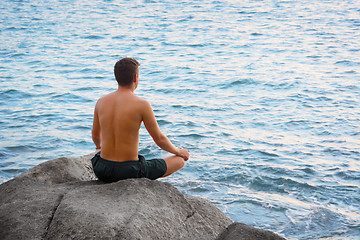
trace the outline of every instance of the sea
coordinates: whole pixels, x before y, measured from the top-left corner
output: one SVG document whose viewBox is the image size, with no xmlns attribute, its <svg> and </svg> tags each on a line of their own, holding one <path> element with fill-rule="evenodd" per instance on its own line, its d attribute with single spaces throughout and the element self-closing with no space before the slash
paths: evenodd
<svg viewBox="0 0 360 240">
<path fill-rule="evenodd" d="M 176 146 L 189 149 L 190 158 L 184 168 L 170 177 L 161 180 L 172 184 L 185 194 L 207 198 L 234 221 L 269 230 L 289 239 L 360 239 L 360 2 L 355 0 L 90 0 L 0 0 L 0 183 L 4 182 L 45 161 L 60 157 L 79 157 L 95 151 L 91 138 L 93 111 L 97 98 L 118 89 L 112 70 L 116 61 L 124 57 L 134 57 L 141 63 L 139 88 L 134 92 L 151 103 L 161 129 Z M 143 125 L 140 130 L 140 153 L 147 158 L 168 156 L 153 142 Z"/>
</svg>

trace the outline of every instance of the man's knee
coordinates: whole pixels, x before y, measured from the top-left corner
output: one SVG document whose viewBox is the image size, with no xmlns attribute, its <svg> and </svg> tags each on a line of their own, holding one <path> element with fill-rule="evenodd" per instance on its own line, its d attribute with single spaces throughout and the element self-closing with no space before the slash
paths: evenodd
<svg viewBox="0 0 360 240">
<path fill-rule="evenodd" d="M 185 163 L 185 160 L 182 158 L 178 156 L 173 156 L 171 157 L 170 157 L 166 159 L 165 160 L 169 168 L 170 167 L 175 169 L 173 170 L 177 170 L 176 171 L 184 167 Z"/>
<path fill-rule="evenodd" d="M 183 168 L 184 167 L 186 162 L 185 161 L 184 159 L 180 157 L 179 162 L 178 160 L 179 164 L 179 169 Z"/>
</svg>

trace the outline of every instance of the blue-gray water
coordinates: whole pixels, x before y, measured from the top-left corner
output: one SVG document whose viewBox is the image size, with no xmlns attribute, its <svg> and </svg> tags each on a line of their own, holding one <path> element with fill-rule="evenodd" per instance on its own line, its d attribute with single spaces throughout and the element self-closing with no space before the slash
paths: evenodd
<svg viewBox="0 0 360 240">
<path fill-rule="evenodd" d="M 359 239 L 360 233 L 360 85 L 360 3 L 356 0 L 303 0 L 185 1 L 165 0 L 111 1 L 89 0 L 82 1 L 58 0 L 51 1 L 29 0 L 19 1 L 1 0 L 0 8 L 0 183 L 5 181 L 44 161 L 61 156 L 81 156 L 95 150 L 91 140 L 92 108 L 99 97 L 117 88 L 112 72 L 115 61 L 125 56 L 136 57 L 141 63 L 140 83 L 137 94 L 151 102 L 162 130 L 178 145 L 190 149 L 191 158 L 185 168 L 171 177 L 163 180 L 173 184 L 185 193 L 204 197 L 213 202 L 233 220 L 274 231 L 287 238 L 302 239 L 334 238 L 339 239 Z M 164 155 L 142 127 L 140 152 L 148 157 Z"/>
</svg>

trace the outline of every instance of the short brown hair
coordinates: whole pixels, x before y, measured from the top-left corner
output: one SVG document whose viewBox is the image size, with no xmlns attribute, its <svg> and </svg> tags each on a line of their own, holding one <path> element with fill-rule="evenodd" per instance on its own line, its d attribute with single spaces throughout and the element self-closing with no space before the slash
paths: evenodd
<svg viewBox="0 0 360 240">
<path fill-rule="evenodd" d="M 114 72 L 116 80 L 120 86 L 129 86 L 132 82 L 134 77 L 137 73 L 137 70 L 140 65 L 140 63 L 135 59 L 126 57 L 116 62 L 115 66 L 114 67 Z"/>
</svg>

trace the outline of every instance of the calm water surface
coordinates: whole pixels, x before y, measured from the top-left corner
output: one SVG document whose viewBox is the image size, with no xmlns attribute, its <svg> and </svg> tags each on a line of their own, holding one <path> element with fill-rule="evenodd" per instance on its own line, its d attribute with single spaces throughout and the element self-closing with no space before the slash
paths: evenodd
<svg viewBox="0 0 360 240">
<path fill-rule="evenodd" d="M 182 171 L 165 180 L 175 185 L 184 193 L 204 197 L 214 203 L 233 220 L 270 230 L 291 239 L 360 239 L 360 84 L 360 3 L 356 0 L 310 0 L 180 1 L 109 1 L 91 0 L 79 1 L 1 0 L 0 8 L 0 182 L 4 182 L 42 162 L 62 156 L 79 156 L 93 152 L 91 129 L 93 108 L 97 98 L 117 88 L 113 75 L 113 65 L 120 58 L 131 55 L 141 62 L 140 84 L 137 94 L 151 102 L 162 130 L 178 145 L 190 149 L 191 159 Z M 143 155 L 154 157 L 166 155 L 152 141 L 142 127 L 140 148 Z"/>
</svg>

